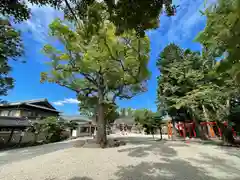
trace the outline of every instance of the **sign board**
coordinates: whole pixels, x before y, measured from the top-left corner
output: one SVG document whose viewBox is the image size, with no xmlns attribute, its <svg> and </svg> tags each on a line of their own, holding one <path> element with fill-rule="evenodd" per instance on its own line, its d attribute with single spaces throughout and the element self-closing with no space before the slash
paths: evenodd
<svg viewBox="0 0 240 180">
<path fill-rule="evenodd" d="M 72 130 L 72 137 L 77 137 L 77 130 Z"/>
</svg>

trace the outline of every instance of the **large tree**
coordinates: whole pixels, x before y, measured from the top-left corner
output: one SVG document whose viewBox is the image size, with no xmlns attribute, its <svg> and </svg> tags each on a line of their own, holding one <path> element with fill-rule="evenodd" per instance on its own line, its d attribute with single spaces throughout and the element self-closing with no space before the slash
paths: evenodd
<svg viewBox="0 0 240 180">
<path fill-rule="evenodd" d="M 50 34 L 58 39 L 64 46 L 64 50 L 57 49 L 50 45 L 45 45 L 43 51 L 51 60 L 50 64 L 53 69 L 49 72 L 42 73 L 42 82 L 47 81 L 59 84 L 59 85 L 75 91 L 80 99 L 89 98 L 97 98 L 97 129 L 97 143 L 104 145 L 107 143 L 106 134 L 106 122 L 104 116 L 104 104 L 110 101 L 114 103 L 117 98 L 126 98 L 128 99 L 141 92 L 146 90 L 146 81 L 149 77 L 149 72 L 147 68 L 147 64 L 149 59 L 149 41 L 147 37 L 139 38 L 134 31 L 129 31 L 119 36 L 115 36 L 115 26 L 107 20 L 108 13 L 103 10 L 101 12 L 101 7 L 97 4 L 88 9 L 88 16 L 81 25 L 73 28 L 66 25 L 64 21 L 57 19 L 50 24 Z"/>
<path fill-rule="evenodd" d="M 219 74 L 216 72 L 217 64 L 214 56 L 205 49 L 201 54 L 197 52 L 193 52 L 189 50 L 184 50 L 173 44 L 171 44 L 165 48 L 161 54 L 157 64 L 161 72 L 161 74 L 158 80 L 159 85 L 158 92 L 158 102 L 160 108 L 167 107 L 168 112 L 174 112 L 175 117 L 180 110 L 181 111 L 185 119 L 190 118 L 196 123 L 199 131 L 202 138 L 206 138 L 199 125 L 198 121 L 216 121 L 221 122 L 226 120 L 229 113 L 229 102 L 238 92 L 238 88 L 227 72 Z"/>
<path fill-rule="evenodd" d="M 198 121 L 206 118 L 206 114 L 202 113 L 205 108 L 215 108 L 211 106 L 218 104 L 217 103 L 217 98 L 220 93 L 221 87 L 212 84 L 213 74 L 209 75 L 211 69 L 213 68 L 215 61 L 213 58 L 209 57 L 203 53 L 202 55 L 198 52 L 193 52 L 189 50 L 184 50 L 180 48 L 174 44 L 171 44 L 165 48 L 161 54 L 157 64 L 161 73 L 161 74 L 158 80 L 159 85 L 158 92 L 158 99 L 159 107 L 163 108 L 167 108 L 168 112 L 173 116 L 177 116 L 179 112 L 182 112 L 185 120 L 190 118 L 196 122 L 199 131 L 203 139 L 204 136 L 199 125 Z M 222 96 L 218 97 L 221 98 Z"/>
<path fill-rule="evenodd" d="M 144 30 L 156 28 L 159 26 L 159 17 L 163 10 L 165 5 L 165 11 L 168 16 L 175 15 L 176 6 L 172 5 L 172 0 L 149 0 L 145 1 L 137 0 L 120 0 L 116 1 L 112 0 L 101 0 L 106 6 L 106 8 L 110 15 L 108 19 L 115 24 L 117 33 L 123 33 L 123 31 L 135 29 L 138 34 L 144 35 Z M 0 12 L 5 16 L 14 16 L 16 21 L 20 21 L 24 20 L 29 19 L 30 15 L 30 10 L 26 4 L 29 3 L 40 5 L 49 5 L 55 8 L 64 10 L 65 16 L 76 21 L 77 21 L 87 15 L 87 11 L 88 7 L 100 0 L 78 0 L 80 1 L 72 0 L 28 0 L 24 1 L 16 0 L 4 0 L 0 2 Z"/>
</svg>

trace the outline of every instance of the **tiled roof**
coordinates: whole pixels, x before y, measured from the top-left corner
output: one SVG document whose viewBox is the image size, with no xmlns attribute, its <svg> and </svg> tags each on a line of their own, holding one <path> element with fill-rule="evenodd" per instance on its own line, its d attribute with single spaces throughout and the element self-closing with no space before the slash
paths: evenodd
<svg viewBox="0 0 240 180">
<path fill-rule="evenodd" d="M 15 102 L 9 103 L 0 104 L 0 106 L 18 105 L 29 103 L 45 102 L 48 100 L 44 98 L 40 99 L 30 100 Z"/>
<path fill-rule="evenodd" d="M 114 123 L 115 124 L 119 124 L 123 123 L 131 125 L 135 124 L 135 122 L 134 118 L 130 116 L 125 116 L 127 117 L 121 117 L 115 120 Z"/>
<path fill-rule="evenodd" d="M 26 103 L 25 104 L 29 106 L 34 107 L 41 109 L 47 110 L 55 112 L 60 112 L 54 109 L 49 108 L 37 105 Z"/>
<path fill-rule="evenodd" d="M 70 116 L 64 115 L 59 118 L 61 118 L 65 120 L 72 121 L 84 121 L 89 122 L 93 120 L 85 116 L 78 115 Z"/>
<path fill-rule="evenodd" d="M 46 98 L 42 98 L 42 99 L 29 100 L 25 101 L 21 101 L 17 102 L 9 103 L 0 104 L 0 106 L 12 106 L 25 105 L 37 108 L 46 110 L 56 112 L 60 112 L 58 111 L 50 104 Z M 51 108 L 35 104 L 36 103 L 46 103 L 51 107 L 53 108 Z"/>
</svg>

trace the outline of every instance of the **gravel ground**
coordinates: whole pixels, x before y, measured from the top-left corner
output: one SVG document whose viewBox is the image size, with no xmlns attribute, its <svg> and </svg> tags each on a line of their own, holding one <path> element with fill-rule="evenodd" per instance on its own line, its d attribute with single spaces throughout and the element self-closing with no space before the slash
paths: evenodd
<svg viewBox="0 0 240 180">
<path fill-rule="evenodd" d="M 0 179 L 7 180 L 166 180 L 228 180 L 240 180 L 240 150 L 232 148 L 224 148 L 208 145 L 202 145 L 195 143 L 188 143 L 173 141 L 161 141 L 155 142 L 149 137 L 138 137 L 132 136 L 130 137 L 120 137 L 128 141 L 127 145 L 116 148 L 101 149 L 95 148 L 78 148 L 74 147 L 38 156 L 31 159 L 19 161 L 4 165 L 0 167 Z"/>
</svg>

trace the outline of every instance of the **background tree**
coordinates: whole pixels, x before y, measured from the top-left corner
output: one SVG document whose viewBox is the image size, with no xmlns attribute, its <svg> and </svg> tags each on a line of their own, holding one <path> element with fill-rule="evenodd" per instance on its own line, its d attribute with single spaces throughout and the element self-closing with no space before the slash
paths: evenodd
<svg viewBox="0 0 240 180">
<path fill-rule="evenodd" d="M 8 75 L 12 68 L 9 66 L 9 60 L 13 60 L 16 61 L 23 53 L 23 49 L 22 42 L 20 38 L 20 33 L 14 29 L 10 23 L 7 19 L 0 18 L 0 40 L 1 38 L 0 45 L 0 96 L 4 96 L 7 95 L 8 90 L 13 88 L 14 84 L 14 79 Z"/>
<path fill-rule="evenodd" d="M 208 73 L 209 73 L 213 63 L 213 59 L 209 58 L 204 58 L 197 52 L 193 52 L 189 50 L 184 50 L 173 44 L 168 45 L 160 55 L 157 65 L 161 73 L 158 80 L 159 85 L 158 92 L 158 104 L 164 103 L 164 106 L 166 106 L 171 116 L 176 116 L 177 112 L 182 111 L 184 115 L 184 120 L 187 120 L 189 118 L 195 122 L 198 128 L 200 134 L 204 139 L 203 133 L 199 125 L 198 120 L 203 119 L 203 107 L 213 105 L 207 101 L 209 101 L 209 90 L 213 90 L 210 92 L 215 92 L 216 89 L 210 89 L 215 87 L 211 85 L 207 90 L 205 85 L 210 83 L 210 77 L 208 77 Z M 213 99 L 211 97 L 210 101 Z M 206 102 L 208 104 L 203 104 Z"/>
<path fill-rule="evenodd" d="M 201 54 L 197 52 L 193 52 L 189 50 L 184 50 L 173 44 L 171 44 L 165 48 L 161 54 L 157 64 L 161 73 L 161 74 L 158 80 L 159 85 L 158 92 L 158 101 L 161 109 L 163 105 L 168 108 L 167 109 L 170 115 L 176 116 L 181 111 L 185 120 L 190 119 L 194 121 L 202 138 L 206 138 L 199 124 L 199 121 L 213 121 L 222 122 L 227 120 L 229 115 L 229 109 L 230 107 L 227 102 L 238 94 L 239 89 L 232 79 L 228 77 L 230 73 L 226 72 L 221 74 L 216 73 L 217 65 L 215 57 L 205 49 Z"/>
<path fill-rule="evenodd" d="M 61 140 L 67 137 L 64 137 L 63 133 L 68 126 L 73 127 L 71 126 L 75 124 L 67 123 L 60 121 L 55 117 L 47 117 L 49 118 L 45 118 L 42 123 L 42 128 L 47 135 L 46 136 L 46 141 L 49 142 L 56 142 Z"/>
<path fill-rule="evenodd" d="M 158 115 L 147 109 L 140 109 L 135 111 L 134 116 L 133 114 L 136 123 L 141 125 L 144 129 L 145 127 L 145 132 L 148 134 L 152 134 L 152 135 L 154 139 L 154 135 L 158 129 L 162 140 L 162 129 L 161 127 L 162 123 L 161 119 L 155 117 Z"/>
<path fill-rule="evenodd" d="M 46 45 L 43 50 L 46 55 L 52 60 L 50 63 L 52 69 L 50 73 L 42 73 L 42 82 L 47 81 L 55 83 L 72 90 L 75 91 L 80 99 L 87 98 L 97 98 L 97 113 L 98 117 L 97 122 L 97 144 L 106 145 L 106 122 L 104 116 L 104 105 L 110 101 L 114 103 L 117 97 L 121 99 L 124 98 L 130 98 L 146 89 L 146 81 L 149 77 L 149 73 L 147 68 L 149 47 L 148 37 L 138 38 L 133 31 L 125 33 L 121 36 L 115 36 L 115 26 L 104 18 L 109 15 L 104 11 L 97 11 L 95 10 L 102 7 L 96 6 L 89 10 L 88 16 L 82 25 L 81 30 L 77 27 L 73 30 L 58 19 L 53 22 L 50 26 L 50 33 L 59 39 L 66 49 L 63 51 L 58 50 L 50 45 Z M 98 16 L 91 16 L 93 12 L 99 12 Z M 94 19 L 96 17 L 101 17 L 98 21 Z M 110 100 L 109 98 L 109 94 L 113 94 Z"/>
<path fill-rule="evenodd" d="M 119 115 L 123 117 L 129 116 L 130 117 L 134 115 L 135 110 L 131 108 L 121 108 L 117 111 L 119 111 Z"/>
<path fill-rule="evenodd" d="M 206 9 L 207 10 L 203 13 L 207 18 L 207 23 L 205 29 L 201 32 L 200 32 L 196 38 L 196 41 L 200 42 L 203 46 L 207 48 L 208 50 L 214 57 L 222 59 L 218 68 L 220 72 L 231 70 L 231 73 L 235 79 L 239 82 L 240 78 L 240 64 L 239 60 L 240 60 L 239 46 L 240 36 L 239 37 L 240 20 L 239 22 L 240 17 L 239 10 L 240 12 L 239 0 L 228 0 L 230 1 L 222 0 L 218 0 L 216 4 L 213 5 Z"/>
</svg>

